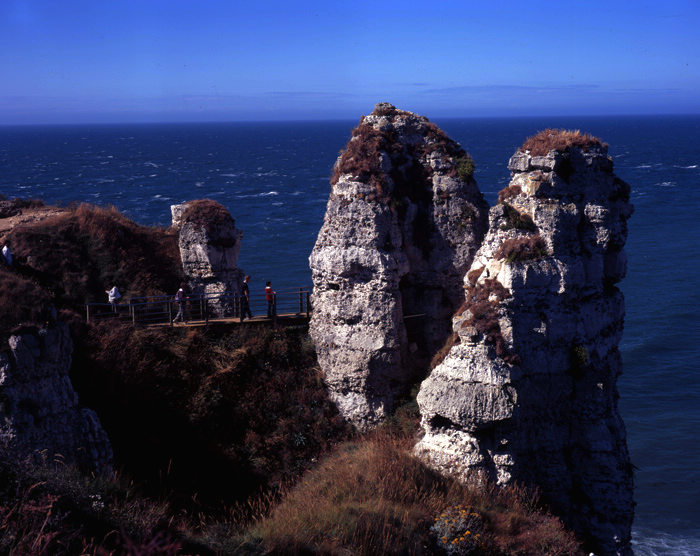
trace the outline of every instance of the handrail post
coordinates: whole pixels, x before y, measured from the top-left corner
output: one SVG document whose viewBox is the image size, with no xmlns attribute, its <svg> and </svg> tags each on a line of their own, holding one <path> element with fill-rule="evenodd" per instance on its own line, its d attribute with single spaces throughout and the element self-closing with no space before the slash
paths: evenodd
<svg viewBox="0 0 700 556">
<path fill-rule="evenodd" d="M 303 313 L 303 289 L 301 286 L 299 289 L 299 313 Z"/>
<path fill-rule="evenodd" d="M 204 303 L 203 303 L 205 319 L 205 325 L 208 325 L 209 319 L 209 308 L 208 299 L 204 299 Z"/>
<path fill-rule="evenodd" d="M 89 323 L 90 321 L 90 304 L 88 303 L 86 303 L 86 322 Z"/>
<path fill-rule="evenodd" d="M 204 294 L 200 294 L 199 300 L 200 310 L 200 318 L 202 318 L 202 320 L 206 320 L 204 316 L 205 309 L 205 305 L 206 301 L 205 302 Z"/>
<path fill-rule="evenodd" d="M 274 325 L 276 325 L 277 319 L 277 294 L 273 293 L 272 317 L 273 326 Z"/>
<path fill-rule="evenodd" d="M 306 293 L 306 315 L 307 319 L 310 319 L 310 308 L 311 310 L 310 301 L 310 293 L 308 290 Z"/>
<path fill-rule="evenodd" d="M 170 300 L 168 300 L 167 303 L 167 308 L 169 319 L 169 324 L 172 328 L 173 326 L 173 321 L 172 308 L 172 304 Z"/>
<path fill-rule="evenodd" d="M 136 314 L 135 307 L 133 303 L 133 299 L 131 297 L 129 300 L 129 307 L 132 323 L 132 325 L 136 326 Z"/>
</svg>

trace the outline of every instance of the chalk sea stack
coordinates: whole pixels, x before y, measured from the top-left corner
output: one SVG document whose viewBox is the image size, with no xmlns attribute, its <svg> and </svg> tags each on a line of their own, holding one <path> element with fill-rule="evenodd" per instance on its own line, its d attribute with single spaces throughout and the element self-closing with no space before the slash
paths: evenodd
<svg viewBox="0 0 700 556">
<path fill-rule="evenodd" d="M 459 341 L 422 384 L 418 397 L 424 435 L 415 452 L 438 471 L 465 479 L 478 471 L 502 485 L 517 482 L 537 486 L 552 509 L 598 554 L 630 554 L 630 531 L 633 515 L 633 480 L 624 425 L 618 413 L 616 381 L 622 370 L 619 344 L 623 329 L 624 297 L 615 285 L 625 275 L 626 222 L 632 212 L 627 184 L 615 176 L 606 145 L 589 135 L 549 129 L 527 140 L 509 162 L 512 178 L 508 187 L 500 192 L 498 205 L 490 210 L 489 231 L 465 278 L 466 302 L 452 320 Z"/>
<path fill-rule="evenodd" d="M 0 451 L 7 451 L 21 458 L 28 457 L 38 461 L 44 458 L 51 463 L 56 456 L 64 463 L 74 463 L 92 471 L 107 472 L 111 470 L 112 458 L 112 448 L 98 417 L 94 411 L 80 406 L 68 374 L 72 359 L 73 345 L 67 324 L 57 323 L 50 327 L 39 329 L 28 329 L 9 337 L 9 350 L 0 352 Z"/>
<path fill-rule="evenodd" d="M 463 299 L 462 279 L 486 231 L 488 207 L 472 176 L 474 164 L 468 154 L 428 119 L 381 102 L 369 116 L 363 117 L 334 166 L 331 191 L 323 224 L 310 258 L 314 291 L 314 309 L 310 330 L 330 394 L 343 416 L 361 429 L 373 426 L 389 412 L 396 396 L 401 394 L 419 369 L 425 369 L 432 356 L 451 332 L 451 316 Z"/>
<path fill-rule="evenodd" d="M 243 278 L 243 271 L 237 267 L 242 232 L 236 228 L 234 219 L 224 206 L 215 201 L 204 199 L 171 206 L 172 225 L 179 230 L 179 246 L 184 273 L 189 287 L 192 292 L 204 294 L 220 294 L 225 292 L 240 293 L 240 288 Z M 224 303 L 217 301 L 210 306 L 220 317 L 232 309 Z"/>
</svg>

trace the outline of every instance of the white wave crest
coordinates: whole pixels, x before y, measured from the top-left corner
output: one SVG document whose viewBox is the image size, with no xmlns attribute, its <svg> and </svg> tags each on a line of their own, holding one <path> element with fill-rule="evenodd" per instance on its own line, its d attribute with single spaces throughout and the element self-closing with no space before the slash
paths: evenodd
<svg viewBox="0 0 700 556">
<path fill-rule="evenodd" d="M 673 535 L 656 531 L 644 530 L 633 531 L 632 542 L 632 546 L 636 556 L 692 556 L 700 554 L 700 538 L 689 537 L 685 537 L 681 535 Z"/>
</svg>

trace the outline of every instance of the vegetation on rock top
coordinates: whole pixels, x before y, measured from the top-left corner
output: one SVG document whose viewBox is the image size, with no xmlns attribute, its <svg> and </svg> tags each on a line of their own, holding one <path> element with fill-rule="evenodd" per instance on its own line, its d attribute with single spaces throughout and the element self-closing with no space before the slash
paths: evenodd
<svg viewBox="0 0 700 556">
<path fill-rule="evenodd" d="M 188 222 L 194 224 L 199 227 L 206 229 L 208 233 L 211 233 L 221 226 L 226 226 L 235 227 L 235 222 L 229 211 L 221 204 L 216 201 L 209 199 L 201 199 L 187 202 L 181 216 L 182 223 Z"/>
<path fill-rule="evenodd" d="M 547 128 L 530 137 L 528 137 L 518 150 L 524 152 L 528 150 L 531 156 L 544 156 L 553 150 L 563 152 L 572 147 L 579 148 L 585 152 L 592 147 L 600 147 L 607 148 L 608 144 L 603 142 L 598 138 L 588 133 L 584 134 L 577 130 L 568 130 Z"/>
</svg>

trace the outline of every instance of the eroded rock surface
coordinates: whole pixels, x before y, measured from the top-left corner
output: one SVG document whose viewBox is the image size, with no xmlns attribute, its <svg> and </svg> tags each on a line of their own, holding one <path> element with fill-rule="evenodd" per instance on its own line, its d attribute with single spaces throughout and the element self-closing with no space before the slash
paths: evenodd
<svg viewBox="0 0 700 556">
<path fill-rule="evenodd" d="M 310 330 L 330 394 L 343 415 L 361 429 L 374 425 L 390 410 L 395 396 L 403 390 L 416 369 L 426 367 L 433 353 L 443 344 L 450 331 L 450 317 L 463 298 L 462 279 L 486 230 L 487 206 L 472 177 L 473 163 L 461 147 L 425 118 L 381 102 L 369 116 L 364 117 L 336 163 L 325 218 L 310 259 L 314 289 L 314 308 Z"/>
<path fill-rule="evenodd" d="M 532 152 L 517 152 L 508 163 L 513 176 L 509 186 L 499 194 L 499 204 L 490 210 L 490 229 L 465 278 L 466 303 L 452 320 L 459 341 L 421 386 L 418 399 L 425 435 L 415 448 L 420 457 L 440 471 L 466 480 L 473 472 L 482 472 L 502 485 L 516 481 L 538 486 L 552 510 L 589 543 L 596 554 L 628 554 L 633 513 L 633 481 L 624 425 L 618 413 L 616 381 L 622 370 L 618 347 L 623 330 L 624 298 L 615 285 L 625 274 L 626 221 L 632 212 L 628 185 L 614 175 L 606 146 L 591 138 L 579 145 L 534 156 Z"/>
<path fill-rule="evenodd" d="M 234 219 L 224 206 L 212 200 L 197 200 L 179 205 L 171 205 L 172 223 L 179 231 L 179 247 L 184 271 L 190 290 L 195 293 L 210 294 L 215 295 L 227 292 L 239 294 L 244 272 L 237 267 L 242 232 L 236 228 Z M 210 308 L 223 316 L 232 310 L 229 303 L 211 302 Z"/>
<path fill-rule="evenodd" d="M 94 411 L 81 407 L 68 375 L 73 347 L 67 324 L 59 323 L 53 327 L 11 336 L 9 340 L 9 351 L 0 352 L 0 449 L 9 450 L 22 457 L 46 458 L 51 462 L 57 455 L 67 462 L 100 471 L 110 471 L 112 459 L 112 450 L 108 439 Z"/>
</svg>

